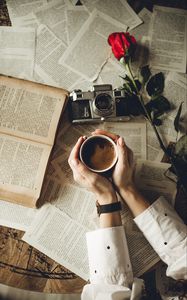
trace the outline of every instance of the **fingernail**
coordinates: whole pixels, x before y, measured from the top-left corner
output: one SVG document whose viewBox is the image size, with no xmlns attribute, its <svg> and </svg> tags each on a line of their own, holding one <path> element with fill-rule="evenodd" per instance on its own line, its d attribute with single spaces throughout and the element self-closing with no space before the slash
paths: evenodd
<svg viewBox="0 0 187 300">
<path fill-rule="evenodd" d="M 87 137 L 88 136 L 83 136 L 84 141 Z"/>
<path fill-rule="evenodd" d="M 75 160 L 72 160 L 72 164 L 74 167 L 78 166 L 79 162 L 77 159 L 73 159 Z"/>
<path fill-rule="evenodd" d="M 120 146 L 124 146 L 125 145 L 124 138 L 123 137 L 119 137 L 118 142 Z"/>
</svg>

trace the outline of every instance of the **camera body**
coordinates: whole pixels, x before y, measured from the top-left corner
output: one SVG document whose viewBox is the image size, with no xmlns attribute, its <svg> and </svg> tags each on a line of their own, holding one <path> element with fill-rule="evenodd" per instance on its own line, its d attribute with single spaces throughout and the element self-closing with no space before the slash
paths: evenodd
<svg viewBox="0 0 187 300">
<path fill-rule="evenodd" d="M 91 123 L 107 121 L 118 121 L 129 120 L 128 114 L 124 113 L 128 111 L 126 108 L 125 93 L 123 90 L 117 89 L 113 90 L 112 85 L 108 84 L 104 84 L 102 85 L 94 85 L 91 91 L 83 92 L 80 90 L 74 90 L 70 95 L 69 104 L 70 112 L 70 116 L 72 123 L 76 123 L 91 122 Z"/>
</svg>

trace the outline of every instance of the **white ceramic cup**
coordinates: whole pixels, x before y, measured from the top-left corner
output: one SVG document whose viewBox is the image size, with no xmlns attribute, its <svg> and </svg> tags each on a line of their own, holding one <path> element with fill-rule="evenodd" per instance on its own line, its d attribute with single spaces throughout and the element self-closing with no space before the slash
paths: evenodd
<svg viewBox="0 0 187 300">
<path fill-rule="evenodd" d="M 117 147 L 114 141 L 110 138 L 104 135 L 95 135 L 88 137 L 81 145 L 79 154 L 80 156 L 80 160 L 85 164 L 87 168 L 94 172 L 101 173 L 107 172 L 108 171 L 112 169 L 116 163 L 118 158 L 118 154 Z"/>
</svg>

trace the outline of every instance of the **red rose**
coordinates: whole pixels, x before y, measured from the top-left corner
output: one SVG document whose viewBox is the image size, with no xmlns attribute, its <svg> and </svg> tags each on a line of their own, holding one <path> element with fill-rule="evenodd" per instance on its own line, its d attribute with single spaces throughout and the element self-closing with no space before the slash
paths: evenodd
<svg viewBox="0 0 187 300">
<path fill-rule="evenodd" d="M 115 32 L 111 34 L 110 34 L 108 38 L 108 42 L 112 49 L 114 55 L 119 61 L 123 56 L 126 61 L 130 56 L 132 56 L 135 51 L 137 42 L 136 43 L 136 39 L 127 32 L 126 33 L 122 32 Z"/>
</svg>

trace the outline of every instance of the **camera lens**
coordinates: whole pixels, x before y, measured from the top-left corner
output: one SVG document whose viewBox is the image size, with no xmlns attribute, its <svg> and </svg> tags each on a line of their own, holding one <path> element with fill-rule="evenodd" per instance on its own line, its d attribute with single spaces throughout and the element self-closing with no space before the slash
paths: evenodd
<svg viewBox="0 0 187 300">
<path fill-rule="evenodd" d="M 103 116 L 104 115 L 110 114 L 110 111 L 112 107 L 112 98 L 109 94 L 103 93 L 99 93 L 101 94 L 97 95 L 94 101 L 95 108 L 98 114 L 99 114 Z"/>
</svg>

